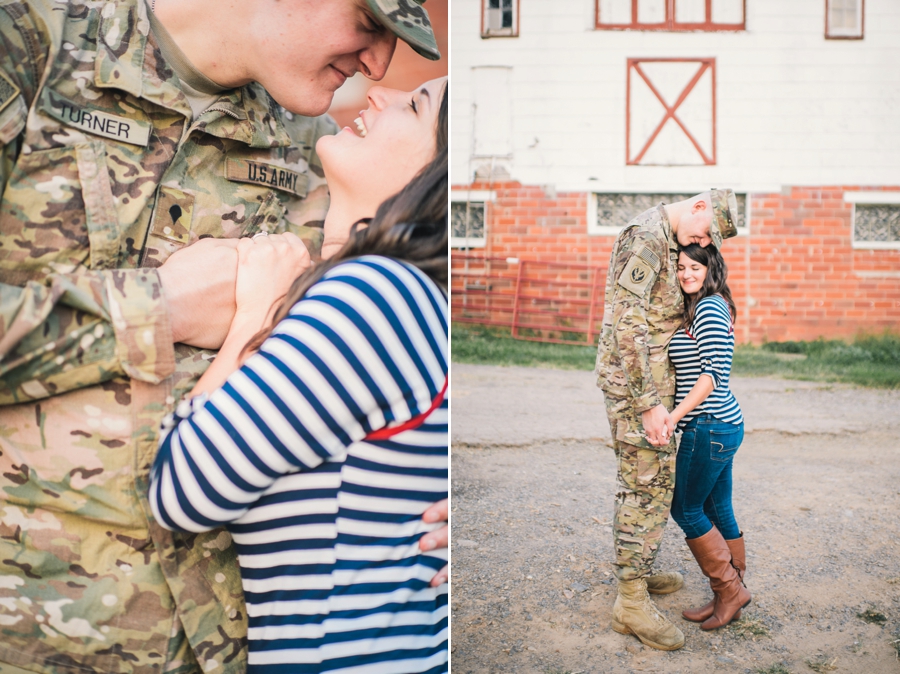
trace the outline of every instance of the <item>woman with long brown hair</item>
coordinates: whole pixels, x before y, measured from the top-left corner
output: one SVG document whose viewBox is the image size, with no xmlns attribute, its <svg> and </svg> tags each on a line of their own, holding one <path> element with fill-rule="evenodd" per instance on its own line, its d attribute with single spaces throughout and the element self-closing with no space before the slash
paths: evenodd
<svg viewBox="0 0 900 674">
<path fill-rule="evenodd" d="M 153 471 L 150 498 L 156 518 L 165 526 L 194 532 L 225 524 L 237 545 L 247 608 L 250 672 L 323 672 L 351 668 L 356 672 L 446 672 L 447 585 L 432 586 L 432 576 L 446 564 L 446 550 L 423 552 L 418 540 L 438 524 L 425 524 L 421 517 L 429 504 L 446 497 L 448 460 L 447 351 L 447 87 L 443 78 L 407 94 L 374 87 L 359 122 L 360 136 L 348 128 L 317 145 L 332 195 L 321 262 L 305 271 L 287 290 L 270 282 L 304 255 L 290 235 L 240 241 L 235 320 L 219 355 L 168 424 Z"/>
<path fill-rule="evenodd" d="M 700 622 L 703 630 L 718 629 L 740 616 L 741 609 L 750 603 L 751 595 L 742 582 L 746 566 L 743 535 L 735 519 L 732 503 L 732 468 L 734 457 L 743 439 L 743 419 L 741 410 L 729 387 L 734 348 L 734 325 L 736 309 L 727 281 L 727 268 L 719 251 L 711 244 L 705 247 L 692 244 L 681 249 L 677 267 L 677 275 L 685 301 L 685 327 L 676 332 L 669 346 L 669 357 L 676 370 L 676 406 L 671 416 L 682 432 L 676 459 L 676 480 L 671 513 L 685 534 L 688 545 L 714 592 L 714 599 L 701 608 L 684 610 L 683 615 L 687 620 Z"/>
</svg>

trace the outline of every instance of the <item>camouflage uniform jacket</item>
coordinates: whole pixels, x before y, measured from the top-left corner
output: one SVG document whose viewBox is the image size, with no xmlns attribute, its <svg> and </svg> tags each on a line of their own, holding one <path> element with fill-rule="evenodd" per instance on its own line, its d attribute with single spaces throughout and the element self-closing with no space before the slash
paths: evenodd
<svg viewBox="0 0 900 674">
<path fill-rule="evenodd" d="M 331 119 L 295 117 L 278 107 L 257 83 L 223 92 L 215 104 L 191 123 L 191 109 L 149 28 L 148 5 L 140 0 L 0 0 L 0 405 L 0 662 L 38 672 L 242 672 L 246 666 L 246 618 L 235 558 L 228 534 L 221 530 L 199 535 L 171 534 L 153 522 L 146 498 L 148 473 L 156 449 L 159 424 L 167 408 L 194 385 L 213 353 L 173 343 L 156 267 L 178 249 L 204 237 L 242 237 L 258 231 L 295 231 L 317 252 L 328 196 L 314 142 L 337 129 Z"/>
<path fill-rule="evenodd" d="M 683 321 L 684 303 L 676 275 L 678 246 L 663 206 L 659 205 L 634 218 L 618 236 L 612 250 L 606 284 L 604 314 L 596 367 L 598 386 L 604 390 L 609 415 L 630 422 L 620 425 L 623 437 L 617 438 L 636 446 L 651 447 L 644 438 L 639 414 L 662 403 L 670 404 L 675 392 L 674 371 L 669 361 L 667 351 L 670 340 Z"/>
</svg>

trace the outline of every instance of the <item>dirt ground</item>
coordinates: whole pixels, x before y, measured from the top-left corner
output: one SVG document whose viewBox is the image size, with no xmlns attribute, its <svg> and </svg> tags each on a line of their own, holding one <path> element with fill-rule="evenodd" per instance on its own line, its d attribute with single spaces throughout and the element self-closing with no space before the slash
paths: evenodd
<svg viewBox="0 0 900 674">
<path fill-rule="evenodd" d="M 658 607 L 686 633 L 686 647 L 673 653 L 645 648 L 635 637 L 616 634 L 609 627 L 615 588 L 612 566 L 611 517 L 616 472 L 602 400 L 589 373 L 454 364 L 452 394 L 452 669 L 453 673 L 522 672 L 568 674 L 650 672 L 683 673 L 729 672 L 895 674 L 900 671 L 900 444 L 900 391 L 879 391 L 846 386 L 766 379 L 736 379 L 732 385 L 746 417 L 746 438 L 735 459 L 735 511 L 747 543 L 747 584 L 754 598 L 740 622 L 709 633 L 680 618 L 682 608 L 704 604 L 711 594 L 674 521 L 669 522 L 657 564 L 659 570 L 678 570 L 686 577 L 683 590 L 656 599 Z"/>
</svg>

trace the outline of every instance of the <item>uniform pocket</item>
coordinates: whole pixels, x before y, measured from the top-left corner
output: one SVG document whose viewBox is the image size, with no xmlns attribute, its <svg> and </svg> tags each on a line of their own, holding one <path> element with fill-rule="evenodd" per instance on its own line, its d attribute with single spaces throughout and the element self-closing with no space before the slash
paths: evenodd
<svg viewBox="0 0 900 674">
<path fill-rule="evenodd" d="M 732 459 L 734 455 L 740 446 L 743 438 L 743 426 L 733 426 L 733 429 L 723 429 L 724 423 L 717 429 L 709 429 L 710 441 L 710 457 L 712 461 L 726 462 Z"/>
<path fill-rule="evenodd" d="M 0 248 L 0 265 L 4 282 L 21 286 L 29 280 L 39 281 L 50 273 L 69 273 L 80 267 L 107 269 L 117 267 L 119 243 L 119 226 L 110 184 L 103 142 L 89 142 L 20 155 L 10 175 L 0 208 L 0 228 L 9 244 Z"/>
<path fill-rule="evenodd" d="M 285 206 L 274 191 L 270 191 L 261 204 L 256 214 L 250 217 L 241 235 L 248 236 L 261 232 L 272 234 L 285 232 Z"/>
</svg>

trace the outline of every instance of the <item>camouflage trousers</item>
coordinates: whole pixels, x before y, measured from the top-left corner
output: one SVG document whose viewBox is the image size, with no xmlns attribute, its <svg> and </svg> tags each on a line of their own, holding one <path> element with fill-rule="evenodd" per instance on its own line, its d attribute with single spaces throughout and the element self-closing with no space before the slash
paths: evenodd
<svg viewBox="0 0 900 674">
<path fill-rule="evenodd" d="M 617 462 L 617 487 L 614 510 L 613 529 L 616 575 L 619 580 L 631 580 L 649 575 L 659 549 L 664 530 L 668 520 L 675 486 L 675 465 L 674 438 L 668 447 L 650 449 L 629 444 L 619 439 L 622 435 L 620 427 L 630 421 L 610 416 L 609 420 Z"/>
</svg>

